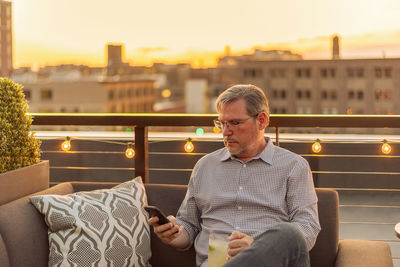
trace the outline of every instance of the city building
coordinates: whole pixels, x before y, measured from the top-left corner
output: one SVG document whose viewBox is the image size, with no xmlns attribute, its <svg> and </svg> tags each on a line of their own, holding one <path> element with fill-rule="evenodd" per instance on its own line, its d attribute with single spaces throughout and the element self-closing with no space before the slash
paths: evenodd
<svg viewBox="0 0 400 267">
<path fill-rule="evenodd" d="M 8 1 L 0 0 L 0 76 L 4 77 L 8 77 L 11 75 L 13 68 L 13 55 L 12 57 L 13 52 L 12 31 L 12 2 Z"/>
<path fill-rule="evenodd" d="M 288 59 L 274 60 L 255 58 L 244 56 L 227 67 L 225 59 L 217 69 L 221 78 L 218 89 L 222 83 L 227 87 L 237 83 L 254 84 L 264 89 L 270 100 L 271 113 L 312 114 L 400 114 L 400 106 L 395 104 L 400 96 L 400 58 L 352 59 L 340 59 L 338 36 L 333 36 L 332 59 L 324 60 L 296 60 Z"/>
<path fill-rule="evenodd" d="M 24 86 L 23 90 L 28 101 L 30 112 L 84 112 L 88 113 L 95 112 L 106 112 L 106 91 L 105 87 L 99 80 L 103 72 L 103 68 L 90 68 L 86 66 L 64 65 L 58 66 L 49 66 L 41 69 L 37 72 L 33 72 L 28 68 L 17 69 L 11 78 Z"/>
<path fill-rule="evenodd" d="M 117 77 L 117 79 L 109 77 L 100 83 L 105 86 L 107 96 L 106 99 L 106 112 L 129 113 L 149 113 L 154 112 L 154 104 L 156 103 L 157 93 L 155 86 L 155 80 L 138 76 L 140 77 L 129 77 L 121 78 Z"/>
</svg>

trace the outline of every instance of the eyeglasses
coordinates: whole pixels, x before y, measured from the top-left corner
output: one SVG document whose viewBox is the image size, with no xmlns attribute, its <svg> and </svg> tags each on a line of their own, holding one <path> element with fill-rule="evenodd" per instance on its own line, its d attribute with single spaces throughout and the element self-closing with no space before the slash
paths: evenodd
<svg viewBox="0 0 400 267">
<path fill-rule="evenodd" d="M 232 130 L 238 128 L 240 124 L 242 124 L 248 120 L 252 118 L 254 118 L 258 116 L 258 113 L 257 115 L 249 117 L 245 119 L 241 120 L 232 120 L 224 122 L 223 122 L 218 119 L 214 119 L 213 121 L 215 126 L 219 131 L 223 131 L 224 128 L 227 127 Z"/>
</svg>

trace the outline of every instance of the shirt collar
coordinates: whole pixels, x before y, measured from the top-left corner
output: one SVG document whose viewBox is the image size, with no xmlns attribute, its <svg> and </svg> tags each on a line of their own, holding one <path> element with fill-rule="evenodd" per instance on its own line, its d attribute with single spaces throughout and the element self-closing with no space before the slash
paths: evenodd
<svg viewBox="0 0 400 267">
<path fill-rule="evenodd" d="M 275 146 L 271 140 L 270 138 L 266 138 L 267 144 L 263 151 L 258 155 L 253 158 L 254 159 L 259 159 L 259 158 L 269 164 L 272 165 L 272 160 L 275 148 Z M 229 152 L 225 147 L 221 156 L 220 161 L 225 161 L 231 159 L 235 159 Z"/>
</svg>

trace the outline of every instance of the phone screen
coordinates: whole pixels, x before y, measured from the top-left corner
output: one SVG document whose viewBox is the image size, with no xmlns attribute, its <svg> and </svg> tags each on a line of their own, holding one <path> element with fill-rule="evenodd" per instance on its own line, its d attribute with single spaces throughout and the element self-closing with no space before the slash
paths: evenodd
<svg viewBox="0 0 400 267">
<path fill-rule="evenodd" d="M 157 216 L 159 218 L 159 222 L 158 222 L 160 225 L 165 224 L 170 222 L 170 221 L 165 215 L 158 207 L 154 206 L 145 206 L 144 209 L 148 212 L 150 217 Z"/>
</svg>

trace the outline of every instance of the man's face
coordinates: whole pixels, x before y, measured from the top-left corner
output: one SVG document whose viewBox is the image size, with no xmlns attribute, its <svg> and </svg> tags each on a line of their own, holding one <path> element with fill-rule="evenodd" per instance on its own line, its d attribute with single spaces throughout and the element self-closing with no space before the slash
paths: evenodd
<svg viewBox="0 0 400 267">
<path fill-rule="evenodd" d="M 225 126 L 222 132 L 225 146 L 231 154 L 239 158 L 246 158 L 255 156 L 254 153 L 257 153 L 257 150 L 260 145 L 260 140 L 263 140 L 263 131 L 260 131 L 260 124 L 256 117 L 249 116 L 246 111 L 246 103 L 244 99 L 240 99 L 224 105 L 219 115 L 219 120 L 224 123 Z"/>
</svg>

